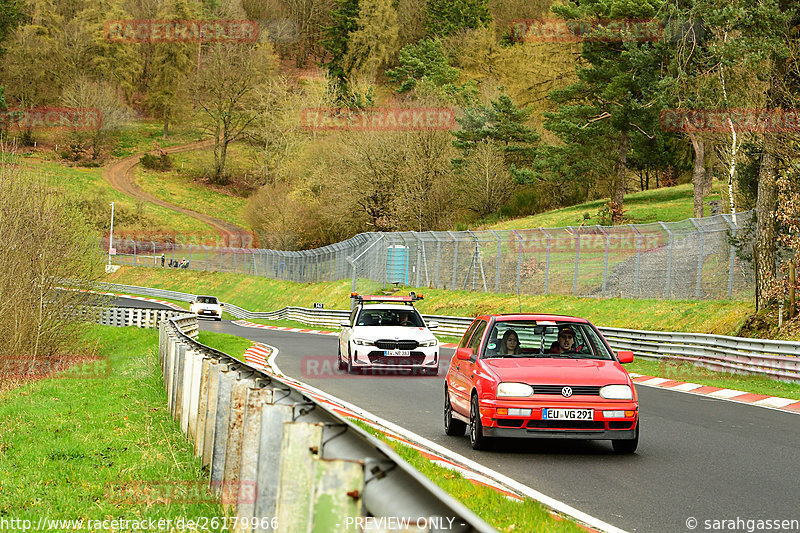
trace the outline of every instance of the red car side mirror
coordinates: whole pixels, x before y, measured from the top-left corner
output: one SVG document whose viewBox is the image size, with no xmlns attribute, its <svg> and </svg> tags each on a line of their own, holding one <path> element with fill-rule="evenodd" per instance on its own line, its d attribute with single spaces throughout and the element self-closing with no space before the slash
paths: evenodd
<svg viewBox="0 0 800 533">
<path fill-rule="evenodd" d="M 620 350 L 617 352 L 617 356 L 620 363 L 624 364 L 633 362 L 634 358 L 634 352 L 627 350 Z"/>
<path fill-rule="evenodd" d="M 458 348 L 456 351 L 456 355 L 457 359 L 462 360 L 471 360 L 473 355 L 473 348 Z"/>
</svg>

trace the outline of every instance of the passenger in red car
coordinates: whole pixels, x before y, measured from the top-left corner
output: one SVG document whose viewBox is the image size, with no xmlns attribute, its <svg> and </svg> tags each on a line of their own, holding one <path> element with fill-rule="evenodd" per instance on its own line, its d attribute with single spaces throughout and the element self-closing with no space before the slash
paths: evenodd
<svg viewBox="0 0 800 533">
<path fill-rule="evenodd" d="M 513 330 L 509 329 L 504 334 L 502 340 L 500 353 L 505 354 L 518 355 L 522 353 L 519 340 L 517 333 Z"/>
<path fill-rule="evenodd" d="M 557 354 L 571 352 L 575 351 L 574 343 L 575 339 L 575 334 L 572 328 L 564 327 L 559 330 L 557 342 L 553 342 L 548 353 L 552 353 Z"/>
</svg>

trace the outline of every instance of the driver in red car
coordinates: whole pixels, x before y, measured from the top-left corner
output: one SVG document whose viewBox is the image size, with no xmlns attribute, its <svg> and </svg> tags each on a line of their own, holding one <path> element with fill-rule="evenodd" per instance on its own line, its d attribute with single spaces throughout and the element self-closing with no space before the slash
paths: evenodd
<svg viewBox="0 0 800 533">
<path fill-rule="evenodd" d="M 577 351 L 575 347 L 575 334 L 572 328 L 565 326 L 559 329 L 557 341 L 553 342 L 547 353 L 559 354 Z"/>
</svg>

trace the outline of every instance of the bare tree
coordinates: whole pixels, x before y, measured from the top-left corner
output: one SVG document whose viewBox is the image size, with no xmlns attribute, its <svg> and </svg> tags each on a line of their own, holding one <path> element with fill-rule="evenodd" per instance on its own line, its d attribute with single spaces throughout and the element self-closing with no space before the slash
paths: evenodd
<svg viewBox="0 0 800 533">
<path fill-rule="evenodd" d="M 109 83 L 92 81 L 86 78 L 79 78 L 65 90 L 62 99 L 63 104 L 67 106 L 80 109 L 95 110 L 99 111 L 99 120 L 96 128 L 84 130 L 76 130 L 72 132 L 72 138 L 80 144 L 87 142 L 91 151 L 92 159 L 99 159 L 103 146 L 109 139 L 112 134 L 131 121 L 133 117 L 131 110 L 123 103 L 117 91 Z"/>
<path fill-rule="evenodd" d="M 263 42 L 255 45 L 248 45 L 241 43 L 218 43 L 210 46 L 200 59 L 195 87 L 196 100 L 205 132 L 214 139 L 214 181 L 225 185 L 228 181 L 226 170 L 226 157 L 229 144 L 245 136 L 258 116 L 257 110 L 258 100 L 256 90 L 263 83 L 274 68 L 274 58 L 271 45 Z"/>
<path fill-rule="evenodd" d="M 101 274 L 102 260 L 95 239 L 70 199 L 59 191 L 51 188 L 42 176 L 23 173 L 4 156 L 0 163 L 0 232 L 4 236 L 0 243 L 0 339 L 0 358 L 16 358 L 33 365 L 45 358 L 65 357 L 68 349 L 74 348 L 84 324 L 69 318 L 71 307 L 87 302 L 88 294 L 77 290 L 57 290 L 67 280 L 71 280 L 73 289 L 87 288 Z"/>
<path fill-rule="evenodd" d="M 468 158 L 459 178 L 459 193 L 460 200 L 464 207 L 473 212 L 481 218 L 493 213 L 507 202 L 514 190 L 514 184 L 504 163 L 503 156 L 493 140 L 487 139 L 476 144 L 475 148 Z"/>
</svg>

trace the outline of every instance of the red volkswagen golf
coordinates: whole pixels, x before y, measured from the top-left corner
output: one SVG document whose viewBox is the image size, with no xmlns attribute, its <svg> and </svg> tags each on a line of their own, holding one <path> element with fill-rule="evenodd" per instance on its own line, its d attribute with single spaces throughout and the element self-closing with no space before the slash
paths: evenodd
<svg viewBox="0 0 800 533">
<path fill-rule="evenodd" d="M 626 351 L 613 352 L 597 328 L 585 319 L 554 315 L 515 314 L 482 316 L 475 319 L 464 335 L 453 357 L 446 377 L 444 395 L 444 428 L 447 435 L 462 436 L 468 426 L 471 445 L 475 449 L 484 449 L 490 437 L 513 437 L 611 440 L 614 452 L 631 454 L 637 449 L 639 435 L 638 398 L 631 379 L 620 363 L 630 363 L 634 353 Z"/>
</svg>

